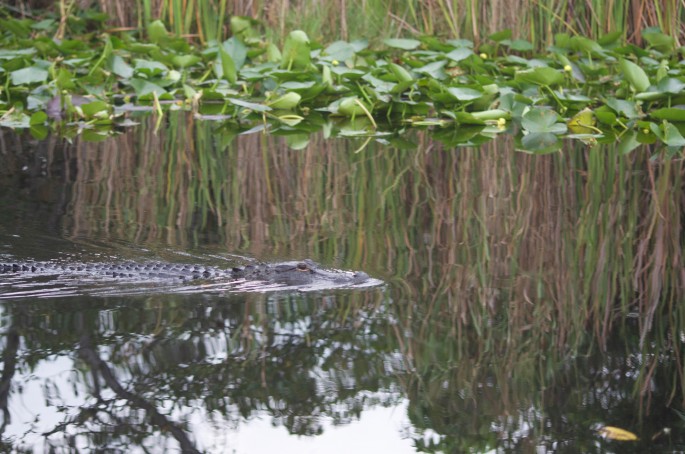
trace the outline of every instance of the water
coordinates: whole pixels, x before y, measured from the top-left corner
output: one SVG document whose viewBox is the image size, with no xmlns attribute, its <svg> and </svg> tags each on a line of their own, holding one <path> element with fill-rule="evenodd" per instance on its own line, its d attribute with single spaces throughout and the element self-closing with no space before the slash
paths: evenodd
<svg viewBox="0 0 685 454">
<path fill-rule="evenodd" d="M 98 143 L 60 141 L 55 135 L 41 142 L 3 129 L 0 136 L 0 256 L 3 260 L 116 261 L 123 260 L 221 264 L 310 258 L 332 268 L 363 270 L 385 284 L 358 289 L 286 290 L 217 287 L 210 284 L 149 283 L 0 275 L 0 320 L 3 354 L 0 394 L 2 448 L 7 451 L 208 452 L 680 452 L 683 448 L 682 306 L 685 276 L 682 266 L 684 204 L 682 162 L 650 159 L 648 148 L 623 157 L 609 146 L 570 145 L 557 155 L 533 156 L 514 151 L 513 139 L 505 137 L 479 148 L 445 148 L 421 130 L 402 137 L 402 150 L 381 142 L 313 136 L 306 140 L 257 134 L 234 137 L 213 123 L 198 123 L 178 112 L 155 134 L 151 123 Z M 625 442 L 603 439 L 597 429 L 611 425 L 634 432 L 641 440 Z"/>
</svg>

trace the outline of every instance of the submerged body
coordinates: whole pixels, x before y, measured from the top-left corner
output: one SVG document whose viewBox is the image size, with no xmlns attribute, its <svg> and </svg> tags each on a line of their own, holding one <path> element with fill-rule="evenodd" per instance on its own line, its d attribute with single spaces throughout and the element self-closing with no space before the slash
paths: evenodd
<svg viewBox="0 0 685 454">
<path fill-rule="evenodd" d="M 110 263 L 56 263 L 46 262 L 0 263 L 0 274 L 17 273 L 26 274 L 31 273 L 47 275 L 70 276 L 80 276 L 140 279 L 145 280 L 153 279 L 192 280 L 199 279 L 261 281 L 293 287 L 319 285 L 324 287 L 328 285 L 337 287 L 363 284 L 371 279 L 366 273 L 326 269 L 309 260 L 268 264 L 250 265 L 225 269 L 209 266 L 155 262 L 137 263 L 132 262 Z"/>
</svg>

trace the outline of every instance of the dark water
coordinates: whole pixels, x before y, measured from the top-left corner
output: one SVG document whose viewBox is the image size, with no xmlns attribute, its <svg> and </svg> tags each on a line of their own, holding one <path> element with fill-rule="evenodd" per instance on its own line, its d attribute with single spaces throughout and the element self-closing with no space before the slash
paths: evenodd
<svg viewBox="0 0 685 454">
<path fill-rule="evenodd" d="M 192 118 L 178 113 L 158 133 L 144 126 L 99 143 L 51 138 L 40 141 L 5 130 L 0 131 L 0 256 L 1 260 L 157 260 L 211 264 L 310 258 L 329 267 L 363 270 L 385 284 L 361 289 L 265 291 L 261 288 L 226 289 L 199 285 L 98 281 L 0 275 L 2 450 L 18 452 L 423 452 L 680 452 L 685 448 L 683 399 L 683 223 L 685 210 L 682 162 L 650 159 L 651 149 L 623 157 L 608 147 L 571 147 L 556 155 L 534 156 L 516 152 L 507 137 L 479 148 L 444 148 L 421 131 L 402 139 L 401 147 L 373 141 L 252 135 L 232 137 L 213 124 L 193 124 Z M 633 431 L 641 440 L 622 443 L 601 437 L 598 429 L 606 425 Z"/>
</svg>

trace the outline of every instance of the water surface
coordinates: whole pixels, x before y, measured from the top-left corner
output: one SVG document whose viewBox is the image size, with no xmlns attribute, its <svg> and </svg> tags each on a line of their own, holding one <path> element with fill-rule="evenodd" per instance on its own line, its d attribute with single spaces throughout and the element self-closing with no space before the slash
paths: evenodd
<svg viewBox="0 0 685 454">
<path fill-rule="evenodd" d="M 12 451 L 89 451 L 310 452 L 675 452 L 683 450 L 683 323 L 685 199 L 682 162 L 664 160 L 647 147 L 623 156 L 610 146 L 567 145 L 559 154 L 536 156 L 515 151 L 514 140 L 506 136 L 479 147 L 450 148 L 432 140 L 428 131 L 414 131 L 394 142 L 312 136 L 306 139 L 255 134 L 233 137 L 213 123 L 195 123 L 188 115 L 176 112 L 156 134 L 150 123 L 102 142 L 66 141 L 54 135 L 40 141 L 2 129 L 0 135 L 0 259 L 5 260 L 101 261 L 120 260 L 223 264 L 310 258 L 329 267 L 364 271 L 385 284 L 368 288 L 310 291 L 192 287 L 0 275 L 0 319 L 3 353 L 0 393 L 2 448 Z M 597 430 L 609 424 L 638 434 L 639 442 L 604 440 Z"/>
</svg>

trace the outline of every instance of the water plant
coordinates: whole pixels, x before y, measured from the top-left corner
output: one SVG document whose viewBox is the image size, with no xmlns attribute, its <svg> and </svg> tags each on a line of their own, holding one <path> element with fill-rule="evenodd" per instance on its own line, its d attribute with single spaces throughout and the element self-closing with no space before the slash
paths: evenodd
<svg viewBox="0 0 685 454">
<path fill-rule="evenodd" d="M 159 113 L 167 109 L 191 109 L 201 117 L 232 123 L 244 131 L 257 129 L 309 132 L 325 121 L 350 122 L 356 134 L 374 135 L 407 126 L 470 131 L 457 143 L 472 144 L 487 140 L 505 131 L 520 131 L 518 146 L 525 151 L 546 152 L 558 149 L 560 134 L 589 142 L 621 142 L 628 152 L 637 143 L 662 142 L 672 154 L 678 153 L 684 143 L 685 101 L 681 48 L 676 48 L 674 39 L 655 28 L 644 30 L 645 48 L 626 43 L 620 32 L 594 39 L 560 33 L 556 37 L 546 52 L 531 56 L 532 42 L 511 39 L 511 31 L 496 33 L 477 43 L 466 39 L 439 40 L 431 36 L 387 40 L 373 49 L 366 40 L 336 41 L 325 46 L 310 39 L 303 30 L 290 31 L 282 48 L 260 36 L 251 19 L 235 17 L 231 20 L 233 36 L 223 42 L 211 41 L 199 46 L 169 32 L 161 21 L 150 22 L 143 37 L 132 31 L 104 32 L 102 18 L 96 15 L 78 35 L 58 40 L 48 38 L 60 25 L 28 19 L 4 18 L 5 30 L 1 37 L 0 68 L 0 126 L 31 128 L 38 137 L 47 134 L 49 106 L 59 98 L 59 115 L 80 130 L 109 132 L 142 106 Z M 72 103 L 73 95 L 89 95 L 93 102 Z"/>
</svg>

